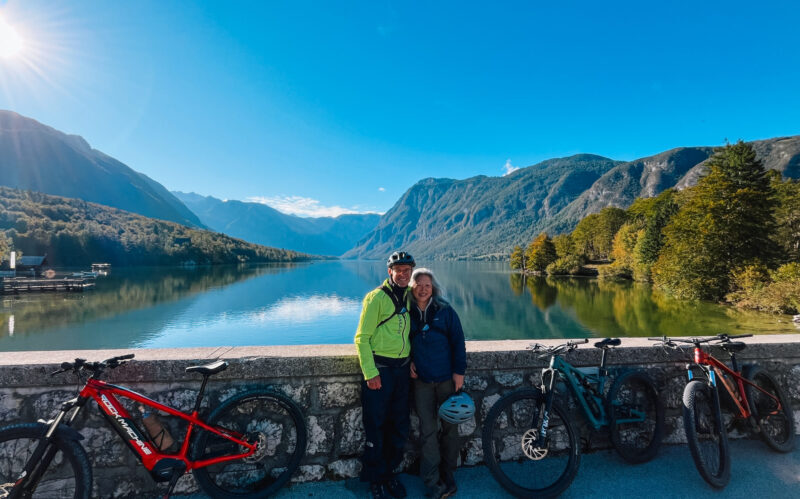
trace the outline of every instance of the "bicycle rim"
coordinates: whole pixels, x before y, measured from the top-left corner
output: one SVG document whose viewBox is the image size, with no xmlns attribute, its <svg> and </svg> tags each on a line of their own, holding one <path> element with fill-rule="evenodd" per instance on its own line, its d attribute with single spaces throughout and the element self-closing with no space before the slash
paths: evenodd
<svg viewBox="0 0 800 499">
<path fill-rule="evenodd" d="M 695 464 L 702 477 L 711 485 L 717 488 L 721 488 L 728 484 L 730 476 L 730 457 L 728 451 L 728 444 L 723 422 L 717 418 L 718 407 L 714 403 L 712 388 L 703 382 L 696 380 L 689 383 L 684 391 L 683 399 L 684 409 L 684 423 L 687 440 Z"/>
<path fill-rule="evenodd" d="M 663 432 L 664 420 L 663 404 L 654 386 L 647 376 L 638 372 L 631 372 L 618 379 L 610 390 L 608 404 L 609 409 L 611 441 L 618 453 L 627 461 L 633 463 L 641 463 L 651 460 L 656 454 L 660 445 Z"/>
<path fill-rule="evenodd" d="M 542 421 L 543 398 L 539 392 L 534 390 L 523 390 L 506 395 L 497 402 L 488 415 L 483 430 L 483 441 L 484 457 L 491 472 L 501 486 L 518 497 L 549 497 L 557 495 L 567 489 L 576 475 L 580 458 L 577 435 L 562 408 L 554 403 L 550 414 L 546 439 L 541 439 L 538 433 Z"/>
<path fill-rule="evenodd" d="M 752 410 L 759 426 L 761 438 L 773 449 L 780 452 L 788 452 L 793 448 L 794 438 L 794 423 L 790 402 L 774 378 L 763 369 L 757 368 L 750 375 L 750 380 L 767 393 L 748 386 L 748 396 Z"/>
<path fill-rule="evenodd" d="M 292 401 L 281 394 L 264 392 L 239 396 L 221 406 L 209 419 L 209 424 L 218 426 L 244 434 L 249 441 L 258 443 L 258 449 L 254 455 L 248 458 L 225 462 L 194 470 L 200 484 L 213 497 L 263 497 L 274 492 L 290 479 L 305 451 L 306 431 L 302 415 Z M 196 460 L 242 452 L 244 449 L 229 441 L 208 432 L 201 433 L 195 455 Z"/>
</svg>

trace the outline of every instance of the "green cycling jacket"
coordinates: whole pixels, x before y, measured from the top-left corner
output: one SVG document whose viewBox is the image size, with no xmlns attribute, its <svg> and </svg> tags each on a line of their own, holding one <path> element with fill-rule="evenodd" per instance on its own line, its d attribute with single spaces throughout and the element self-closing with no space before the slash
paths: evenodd
<svg viewBox="0 0 800 499">
<path fill-rule="evenodd" d="M 391 358 L 404 358 L 409 356 L 410 352 L 409 334 L 410 330 L 409 301 L 409 289 L 405 290 L 403 301 L 407 312 L 390 317 L 397 311 L 393 302 L 388 293 L 378 288 L 365 295 L 357 331 L 355 335 L 355 342 L 361 369 L 365 379 L 370 379 L 380 374 L 375 364 L 373 354 Z M 381 286 L 391 288 L 388 278 Z M 391 317 L 387 322 L 379 326 L 377 325 Z"/>
</svg>

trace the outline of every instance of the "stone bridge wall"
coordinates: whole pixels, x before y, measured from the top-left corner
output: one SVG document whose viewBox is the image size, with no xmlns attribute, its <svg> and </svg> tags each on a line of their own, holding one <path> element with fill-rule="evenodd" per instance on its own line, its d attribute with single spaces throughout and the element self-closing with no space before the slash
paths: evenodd
<svg viewBox="0 0 800 499">
<path fill-rule="evenodd" d="M 185 374 L 184 367 L 221 359 L 229 361 L 230 367 L 210 380 L 204 407 L 211 407 L 237 390 L 259 385 L 268 385 L 283 392 L 296 401 L 305 413 L 309 436 L 307 452 L 294 481 L 337 479 L 356 476 L 360 466 L 357 459 L 363 447 L 360 400 L 360 373 L 352 345 L 257 347 L 0 353 L 0 426 L 52 417 L 61 402 L 75 395 L 77 383 L 73 375 L 48 376 L 61 362 L 79 357 L 96 360 L 133 352 L 137 360 L 109 373 L 107 381 L 128 386 L 161 402 L 186 411 L 192 408 L 200 377 Z M 538 382 L 544 362 L 525 350 L 529 341 L 498 341 L 494 342 L 467 342 L 468 368 L 465 384 L 478 409 L 475 420 L 461 425 L 460 432 L 464 440 L 461 456 L 462 466 L 481 463 L 480 426 L 488 410 L 504 393 Z M 94 467 L 95 497 L 156 496 L 164 486 L 157 486 L 100 415 L 98 409 L 93 407 L 84 413 L 77 427 L 87 437 L 83 441 Z M 685 442 L 680 414 L 681 393 L 685 382 L 685 361 L 676 355 L 669 355 L 642 339 L 623 339 L 623 346 L 609 353 L 609 364 L 644 367 L 659 386 L 667 408 L 666 443 Z M 795 409 L 796 428 L 800 428 L 800 335 L 748 337 L 749 348 L 739 355 L 743 363 L 757 362 L 775 375 L 791 398 Z M 577 366 L 597 365 L 600 351 L 587 345 L 570 354 L 568 360 Z M 581 416 L 577 416 L 583 437 L 590 440 L 591 450 L 610 447 L 606 434 L 589 431 Z M 414 469 L 417 429 L 416 416 L 412 414 L 412 436 L 406 462 L 407 469 Z M 185 475 L 178 484 L 178 492 L 189 492 L 198 489 L 193 478 Z M 555 344 L 560 342 L 553 340 L 542 343 Z"/>
</svg>

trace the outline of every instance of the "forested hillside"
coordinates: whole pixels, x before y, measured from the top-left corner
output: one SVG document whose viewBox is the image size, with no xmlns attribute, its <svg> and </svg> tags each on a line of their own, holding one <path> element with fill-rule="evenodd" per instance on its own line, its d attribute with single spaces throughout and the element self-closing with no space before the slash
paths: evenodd
<svg viewBox="0 0 800 499">
<path fill-rule="evenodd" d="M 309 259 L 308 254 L 256 245 L 211 231 L 194 229 L 174 223 L 154 219 L 85 201 L 8 188 L 0 186 L 0 254 L 5 256 L 8 249 L 13 249 L 29 255 L 45 255 L 52 266 L 82 266 L 97 262 L 106 262 L 116 265 L 176 265 L 189 262 L 200 264 L 294 261 Z"/>
<path fill-rule="evenodd" d="M 154 218 L 171 221 L 185 225 L 202 227 L 200 220 L 163 186 L 145 175 L 136 171 L 119 161 L 93 148 L 80 136 L 68 135 L 36 121 L 13 112 L 0 110 L 0 185 L 17 189 L 30 190 L 89 201 Z"/>
<path fill-rule="evenodd" d="M 516 171 L 504 177 L 475 177 L 464 180 L 426 178 L 412 186 L 382 218 L 376 228 L 347 253 L 345 257 L 382 258 L 393 250 L 401 248 L 429 259 L 462 259 L 505 258 L 519 241 L 530 241 L 543 230 L 552 235 L 572 231 L 579 221 L 608 207 L 627 208 L 635 199 L 653 197 L 669 188 L 693 186 L 703 173 L 713 151 L 712 147 L 685 147 L 670 150 L 648 157 L 626 162 L 586 154 L 550 160 Z M 749 143 L 762 165 L 789 178 L 800 178 L 800 135 L 757 141 Z"/>
</svg>

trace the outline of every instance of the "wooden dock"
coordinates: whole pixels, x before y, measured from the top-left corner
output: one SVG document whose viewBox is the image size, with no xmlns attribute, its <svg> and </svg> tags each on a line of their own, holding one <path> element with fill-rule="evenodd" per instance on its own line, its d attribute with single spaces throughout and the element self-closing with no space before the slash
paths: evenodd
<svg viewBox="0 0 800 499">
<path fill-rule="evenodd" d="M 94 279 L 86 278 L 55 278 L 51 279 L 37 278 L 16 277 L 14 278 L 6 278 L 0 279 L 0 294 L 5 295 L 32 292 L 80 292 L 94 287 L 95 283 Z"/>
</svg>

